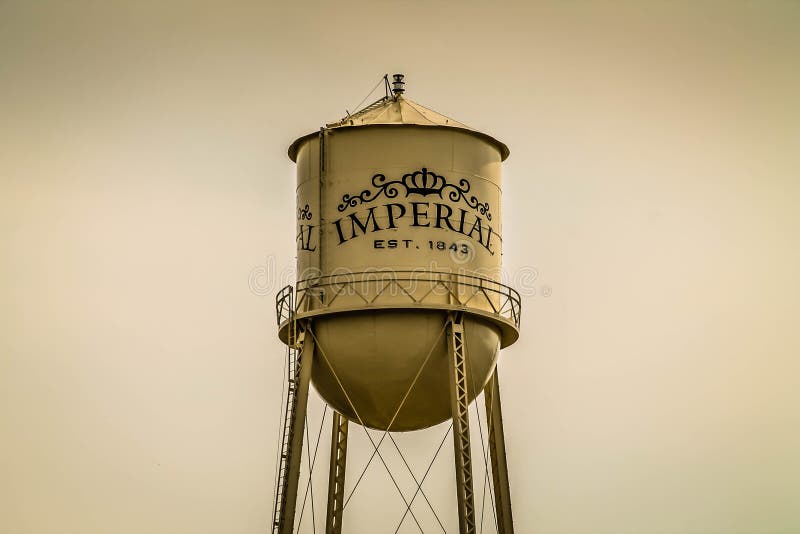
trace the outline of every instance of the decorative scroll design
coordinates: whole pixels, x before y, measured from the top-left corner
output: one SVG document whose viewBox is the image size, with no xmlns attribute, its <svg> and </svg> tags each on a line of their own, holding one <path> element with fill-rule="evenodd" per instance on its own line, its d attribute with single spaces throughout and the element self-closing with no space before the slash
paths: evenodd
<svg viewBox="0 0 800 534">
<path fill-rule="evenodd" d="M 351 207 L 372 202 L 382 195 L 389 199 L 398 197 L 402 190 L 406 197 L 413 194 L 422 196 L 435 195 L 443 199 L 445 194 L 452 202 L 462 201 L 479 214 L 486 216 L 487 220 L 492 219 L 488 202 L 482 202 L 474 195 L 470 195 L 471 184 L 467 179 L 463 178 L 456 183 L 449 183 L 446 177 L 437 174 L 424 167 L 418 171 L 406 174 L 399 180 L 390 180 L 383 174 L 379 173 L 374 175 L 371 180 L 374 190 L 366 189 L 357 194 L 344 194 L 342 200 L 337 209 L 342 212 Z"/>
<path fill-rule="evenodd" d="M 311 220 L 313 215 L 308 204 L 305 204 L 302 208 L 298 207 L 297 210 L 297 220 Z"/>
</svg>

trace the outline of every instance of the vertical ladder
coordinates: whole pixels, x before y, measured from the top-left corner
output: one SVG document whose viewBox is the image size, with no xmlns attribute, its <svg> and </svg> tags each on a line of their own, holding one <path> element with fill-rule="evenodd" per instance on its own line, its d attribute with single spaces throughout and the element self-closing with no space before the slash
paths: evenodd
<svg viewBox="0 0 800 534">
<path fill-rule="evenodd" d="M 303 445 L 304 429 L 310 380 L 314 354 L 314 346 L 313 337 L 307 337 L 310 327 L 308 323 L 299 324 L 295 316 L 294 303 L 294 292 L 292 286 L 286 286 L 276 297 L 276 308 L 279 326 L 288 320 L 287 345 L 287 388 L 285 409 L 283 415 L 279 463 L 275 493 L 272 528 L 272 534 L 288 534 L 293 532 L 296 502 Z"/>
<path fill-rule="evenodd" d="M 296 416 L 297 398 L 297 393 L 299 382 L 299 374 L 298 355 L 302 349 L 289 346 L 288 351 L 287 377 L 288 383 L 286 401 L 282 426 L 282 433 L 280 459 L 276 491 L 272 530 L 273 534 L 278 534 L 281 530 L 284 520 L 286 504 L 286 494 L 289 480 L 288 473 L 292 451 L 291 445 L 293 436 L 293 422 Z"/>
</svg>

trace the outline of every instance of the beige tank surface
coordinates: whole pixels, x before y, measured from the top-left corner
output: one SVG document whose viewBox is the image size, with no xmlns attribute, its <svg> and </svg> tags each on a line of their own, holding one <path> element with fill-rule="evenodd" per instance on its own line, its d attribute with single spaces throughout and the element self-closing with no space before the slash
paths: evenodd
<svg viewBox="0 0 800 534">
<path fill-rule="evenodd" d="M 338 413 L 372 428 L 404 431 L 430 427 L 451 417 L 445 326 L 450 313 L 462 313 L 469 378 L 469 402 L 482 391 L 493 371 L 501 347 L 512 344 L 518 337 L 520 302 L 516 292 L 500 283 L 502 246 L 501 163 L 509 154 L 507 147 L 495 139 L 415 103 L 396 93 L 292 143 L 288 155 L 297 165 L 297 283 L 294 307 L 296 320 L 311 318 L 319 355 L 315 355 L 311 381 L 318 392 Z M 291 342 L 291 320 L 282 323 L 279 336 L 286 342 Z"/>
</svg>

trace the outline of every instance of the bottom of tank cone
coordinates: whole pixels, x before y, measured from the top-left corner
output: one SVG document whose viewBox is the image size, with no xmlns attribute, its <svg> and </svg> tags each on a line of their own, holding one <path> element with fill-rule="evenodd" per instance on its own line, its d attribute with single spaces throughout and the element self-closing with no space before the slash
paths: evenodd
<svg viewBox="0 0 800 534">
<path fill-rule="evenodd" d="M 423 429 L 441 423 L 451 417 L 450 390 L 450 368 L 446 325 L 448 316 L 446 312 L 427 310 L 382 310 L 373 312 L 356 312 L 315 318 L 312 328 L 318 344 L 312 374 L 312 383 L 323 399 L 334 409 L 356 423 L 379 430 L 408 431 Z M 482 391 L 496 363 L 500 346 L 500 332 L 497 326 L 476 316 L 465 314 L 463 322 L 467 371 L 468 395 L 470 402 Z"/>
</svg>

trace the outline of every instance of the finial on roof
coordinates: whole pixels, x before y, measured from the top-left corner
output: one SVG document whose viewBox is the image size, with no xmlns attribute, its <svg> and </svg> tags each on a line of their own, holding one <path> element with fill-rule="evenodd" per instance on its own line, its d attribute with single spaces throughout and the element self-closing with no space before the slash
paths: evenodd
<svg viewBox="0 0 800 534">
<path fill-rule="evenodd" d="M 399 96 L 405 91 L 404 86 L 405 85 L 404 78 L 404 74 L 393 74 L 392 91 L 394 93 L 395 97 Z"/>
</svg>

